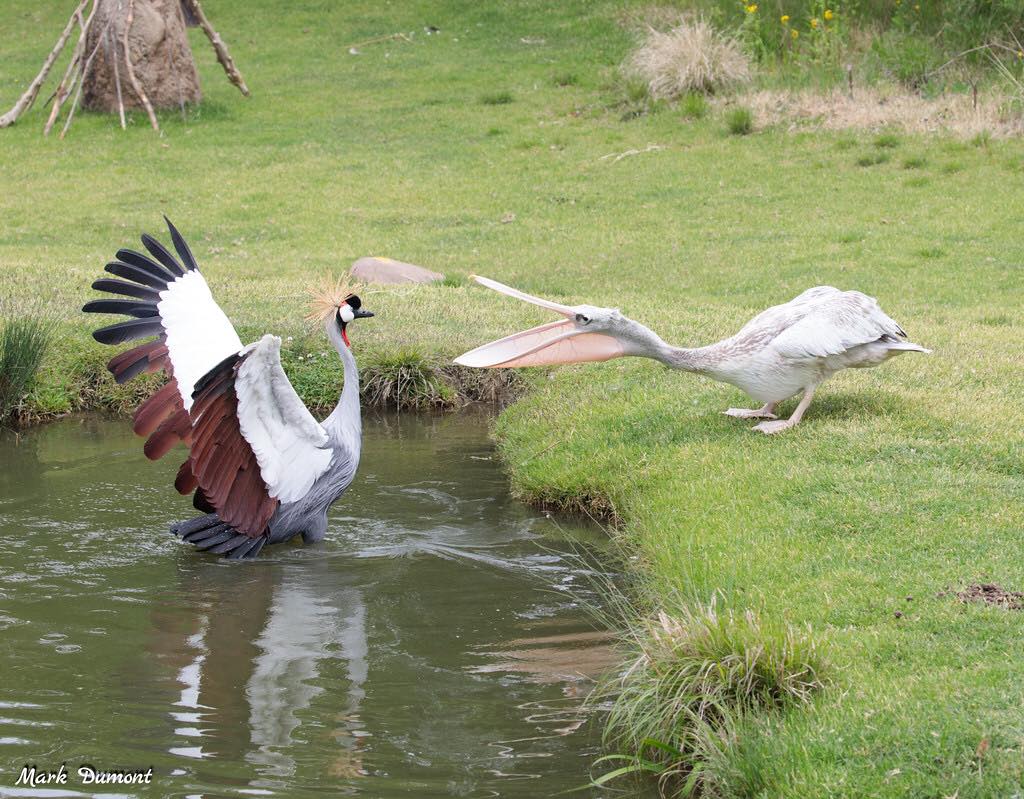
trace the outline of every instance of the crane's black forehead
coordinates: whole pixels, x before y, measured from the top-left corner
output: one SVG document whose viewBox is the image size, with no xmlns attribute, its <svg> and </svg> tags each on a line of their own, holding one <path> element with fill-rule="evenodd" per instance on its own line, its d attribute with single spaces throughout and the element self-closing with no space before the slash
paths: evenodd
<svg viewBox="0 0 1024 799">
<path fill-rule="evenodd" d="M 355 294 L 351 294 L 346 298 L 345 302 L 354 310 L 360 309 L 361 305 L 361 301 L 359 297 Z"/>
</svg>

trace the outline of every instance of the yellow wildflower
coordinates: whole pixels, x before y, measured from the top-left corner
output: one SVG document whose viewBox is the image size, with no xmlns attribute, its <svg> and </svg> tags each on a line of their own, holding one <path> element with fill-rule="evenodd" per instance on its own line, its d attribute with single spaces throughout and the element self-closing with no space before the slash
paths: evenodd
<svg viewBox="0 0 1024 799">
<path fill-rule="evenodd" d="M 784 15 L 781 17 L 781 21 L 784 25 L 788 23 L 790 18 L 789 15 Z"/>
<path fill-rule="evenodd" d="M 917 12 L 919 12 L 921 7 L 920 8 L 920 4 L 915 4 L 914 9 Z"/>
<path fill-rule="evenodd" d="M 831 10 L 827 9 L 824 13 L 824 19 L 828 21 L 832 20 L 834 16 L 834 14 Z"/>
<path fill-rule="evenodd" d="M 1019 50 L 1017 54 L 1019 59 L 1024 59 L 1024 50 Z"/>
<path fill-rule="evenodd" d="M 755 13 L 758 9 L 758 4 L 751 4 L 746 6 L 746 13 L 751 14 Z"/>
<path fill-rule="evenodd" d="M 795 29 L 791 30 L 791 35 L 794 40 L 798 38 L 799 36 L 799 31 Z"/>
<path fill-rule="evenodd" d="M 817 29 L 819 23 L 818 19 L 815 18 L 810 20 L 810 25 L 812 29 Z"/>
</svg>

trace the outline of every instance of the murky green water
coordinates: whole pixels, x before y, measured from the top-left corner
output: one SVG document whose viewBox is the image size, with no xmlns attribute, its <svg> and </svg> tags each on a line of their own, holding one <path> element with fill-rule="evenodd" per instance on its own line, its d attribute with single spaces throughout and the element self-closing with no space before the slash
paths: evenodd
<svg viewBox="0 0 1024 799">
<path fill-rule="evenodd" d="M 366 797 L 543 797 L 583 784 L 598 735 L 579 710 L 590 677 L 607 663 L 608 651 L 570 591 L 586 584 L 567 558 L 566 532 L 512 500 L 487 438 L 485 420 L 464 415 L 427 419 L 408 416 L 367 419 L 363 463 L 357 481 L 332 513 L 328 540 L 318 547 L 278 546 L 253 562 L 231 563 L 195 552 L 166 533 L 169 522 L 190 515 L 188 503 L 170 488 L 179 458 L 149 463 L 123 420 L 72 419 L 0 440 L 0 795 L 268 796 L 343 795 Z M 102 769 L 154 769 L 154 784 L 147 789 L 83 787 L 75 771 L 84 762 Z M 26 763 L 56 769 L 65 761 L 71 772 L 66 786 L 32 789 L 14 784 Z"/>
</svg>

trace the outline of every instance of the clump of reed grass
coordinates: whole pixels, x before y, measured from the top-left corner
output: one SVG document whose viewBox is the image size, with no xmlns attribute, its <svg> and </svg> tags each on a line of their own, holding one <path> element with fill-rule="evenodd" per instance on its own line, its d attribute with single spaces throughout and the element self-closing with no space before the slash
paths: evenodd
<svg viewBox="0 0 1024 799">
<path fill-rule="evenodd" d="M 480 98 L 480 103 L 486 105 L 504 105 L 511 104 L 514 100 L 512 93 L 508 91 L 498 91 L 483 94 Z"/>
<path fill-rule="evenodd" d="M 402 348 L 379 356 L 361 370 L 361 394 L 364 402 L 369 406 L 405 409 L 450 408 L 458 405 L 458 395 L 429 358 L 414 349 Z"/>
<path fill-rule="evenodd" d="M 605 743 L 621 753 L 608 757 L 624 764 L 594 781 L 643 772 L 656 774 L 664 790 L 671 785 L 674 795 L 687 795 L 702 788 L 713 776 L 708 770 L 714 753 L 722 751 L 723 741 L 734 739 L 739 720 L 758 717 L 774 709 L 807 702 L 825 685 L 826 657 L 810 633 L 780 621 L 767 620 L 755 611 L 720 610 L 713 599 L 709 604 L 682 604 L 674 613 L 659 612 L 631 623 L 624 636 L 632 657 L 621 674 L 605 683 L 595 696 L 611 705 L 605 727 Z"/>
<path fill-rule="evenodd" d="M 890 149 L 898 147 L 900 143 L 900 138 L 896 133 L 889 132 L 879 134 L 875 139 L 874 142 L 875 147 L 883 149 Z"/>
<path fill-rule="evenodd" d="M 691 92 L 710 94 L 720 93 L 748 81 L 750 77 L 750 62 L 737 41 L 717 31 L 705 20 L 687 20 L 667 32 L 650 28 L 641 44 L 628 59 L 625 68 L 627 74 L 643 80 L 652 99 L 674 100 Z"/>
<path fill-rule="evenodd" d="M 883 151 L 879 151 L 874 153 L 869 153 L 861 156 L 856 159 L 855 164 L 860 167 L 869 167 L 882 164 L 888 162 L 890 159 L 889 153 Z"/>
<path fill-rule="evenodd" d="M 52 340 L 53 330 L 52 320 L 44 316 L 31 316 L 9 319 L 4 325 L 0 338 L 0 422 L 7 420 L 17 409 L 31 389 L 38 371 Z"/>
<path fill-rule="evenodd" d="M 752 112 L 748 107 L 740 106 L 731 109 L 726 113 L 725 118 L 726 126 L 729 133 L 733 135 L 749 135 L 753 130 L 753 116 Z"/>
<path fill-rule="evenodd" d="M 679 106 L 685 118 L 696 120 L 701 119 L 707 115 L 708 109 L 708 103 L 704 95 L 699 93 L 689 92 L 683 98 Z"/>
</svg>

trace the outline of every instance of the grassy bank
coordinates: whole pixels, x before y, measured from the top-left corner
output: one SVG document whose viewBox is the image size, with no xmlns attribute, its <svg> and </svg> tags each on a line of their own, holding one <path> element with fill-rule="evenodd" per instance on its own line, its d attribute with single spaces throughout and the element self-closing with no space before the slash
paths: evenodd
<svg viewBox="0 0 1024 799">
<path fill-rule="evenodd" d="M 746 401 L 736 390 L 634 359 L 526 375 L 531 393 L 500 417 L 498 433 L 514 484 L 525 498 L 615 515 L 657 602 L 706 602 L 798 628 L 829 653 L 830 685 L 810 703 L 751 716 L 708 770 L 706 788 L 724 796 L 1008 796 L 1024 781 L 1021 617 L 1000 608 L 961 604 L 942 590 L 981 580 L 1024 587 L 1024 562 L 1016 555 L 1024 522 L 1021 285 L 1024 148 L 1018 140 L 964 140 L 880 132 L 795 133 L 755 124 L 754 135 L 729 136 L 721 108 L 695 121 L 670 104 L 632 115 L 617 70 L 633 41 L 617 4 L 405 4 L 392 8 L 373 3 L 277 8 L 273 3 L 207 4 L 254 93 L 249 101 L 236 95 L 199 36 L 193 39 L 207 100 L 186 116 L 163 115 L 164 136 L 156 139 L 141 116 L 123 133 L 113 117 L 81 115 L 64 141 L 42 139 L 43 108 L 0 134 L 0 312 L 15 317 L 41 298 L 59 319 L 55 341 L 25 412 L 46 415 L 82 406 L 129 407 L 133 397 L 114 387 L 101 366 L 110 353 L 87 336 L 92 322 L 78 313 L 106 259 L 169 215 L 190 241 L 210 284 L 246 341 L 269 330 L 288 337 L 285 364 L 304 397 L 315 405 L 331 401 L 341 374 L 322 337 L 303 330 L 304 284 L 370 253 L 412 261 L 449 274 L 448 284 L 367 294 L 363 300 L 378 316 L 354 329 L 353 340 L 369 386 L 374 375 L 433 373 L 464 349 L 548 318 L 523 305 L 466 284 L 474 271 L 554 299 L 620 307 L 676 344 L 705 343 L 728 335 L 757 311 L 821 282 L 868 292 L 934 355 L 904 357 L 880 369 L 840 376 L 821 389 L 801 427 L 770 440 L 718 412 Z M 67 10 L 19 0 L 1 29 L 0 93 L 9 103 L 33 75 Z M 397 31 L 416 32 L 410 40 L 350 46 Z M 450 373 L 436 389 L 442 396 L 466 376 Z"/>
</svg>

